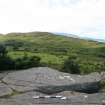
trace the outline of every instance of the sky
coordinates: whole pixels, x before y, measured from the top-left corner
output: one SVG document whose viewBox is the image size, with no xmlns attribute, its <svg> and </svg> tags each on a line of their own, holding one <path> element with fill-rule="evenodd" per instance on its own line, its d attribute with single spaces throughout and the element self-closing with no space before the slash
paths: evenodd
<svg viewBox="0 0 105 105">
<path fill-rule="evenodd" d="M 78 35 L 84 37 L 88 37 L 101 39 L 105 39 L 105 0 L 0 0 L 0 33 L 4 33 L 3 34 L 11 32 L 22 32 L 41 31 L 67 33 Z"/>
</svg>

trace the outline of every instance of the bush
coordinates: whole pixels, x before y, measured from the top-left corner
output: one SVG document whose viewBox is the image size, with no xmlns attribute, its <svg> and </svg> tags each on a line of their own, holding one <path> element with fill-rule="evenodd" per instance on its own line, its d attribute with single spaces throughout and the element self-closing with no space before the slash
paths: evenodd
<svg viewBox="0 0 105 105">
<path fill-rule="evenodd" d="M 23 56 L 23 57 L 15 59 L 14 63 L 15 62 L 14 68 L 15 66 L 15 69 L 26 69 L 32 67 L 36 67 L 40 66 L 40 57 L 34 56 L 30 56 L 30 57 L 26 55 Z"/>
<path fill-rule="evenodd" d="M 79 74 L 80 73 L 79 64 L 77 62 L 77 57 L 76 56 L 72 56 L 70 57 L 66 60 L 65 60 L 64 64 L 63 69 L 62 71 L 74 74 Z"/>
<path fill-rule="evenodd" d="M 9 57 L 7 56 L 3 56 L 5 57 L 0 57 L 0 71 L 4 70 L 8 70 L 13 69 L 14 65 L 14 61 Z"/>
<path fill-rule="evenodd" d="M 7 52 L 6 47 L 2 42 L 0 45 L 0 71 L 5 70 L 12 69 L 14 64 L 13 60 L 9 57 L 7 56 Z"/>
<path fill-rule="evenodd" d="M 3 43 L 0 43 L 0 57 L 5 56 L 6 56 L 7 52 L 6 47 Z"/>
<path fill-rule="evenodd" d="M 6 46 L 2 44 L 0 44 L 0 70 L 2 71 L 3 70 L 18 69 L 24 69 L 32 67 L 36 67 L 40 65 L 40 57 L 34 56 L 27 56 L 27 54 L 23 54 L 25 55 L 20 58 L 18 58 L 14 60 L 7 56 L 8 51 L 6 50 Z"/>
</svg>

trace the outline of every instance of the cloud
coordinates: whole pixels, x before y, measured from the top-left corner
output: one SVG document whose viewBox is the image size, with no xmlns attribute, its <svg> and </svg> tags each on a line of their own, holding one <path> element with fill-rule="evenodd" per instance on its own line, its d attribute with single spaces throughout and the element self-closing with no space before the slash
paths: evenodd
<svg viewBox="0 0 105 105">
<path fill-rule="evenodd" d="M 105 33 L 104 28 L 105 30 L 105 16 L 104 12 L 105 8 L 105 0 L 0 0 L 0 31 L 1 33 L 14 32 L 18 32 L 37 31 L 42 31 L 61 32 L 65 32 L 79 35 L 84 36 L 98 37 L 101 36 L 103 37 Z"/>
</svg>

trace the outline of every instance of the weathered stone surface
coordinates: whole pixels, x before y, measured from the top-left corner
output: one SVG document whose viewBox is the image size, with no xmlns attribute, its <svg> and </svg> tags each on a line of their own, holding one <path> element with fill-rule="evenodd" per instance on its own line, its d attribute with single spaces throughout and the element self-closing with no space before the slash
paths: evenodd
<svg viewBox="0 0 105 105">
<path fill-rule="evenodd" d="M 9 83 L 14 84 L 17 82 L 19 82 L 20 85 L 24 85 L 30 82 L 34 83 L 43 84 L 59 85 L 61 85 L 65 83 L 65 84 L 69 84 L 73 82 L 73 81 L 69 79 L 70 78 L 73 78 L 77 82 L 81 83 L 79 82 L 91 82 L 96 80 L 96 81 L 100 80 L 100 75 L 98 73 L 94 73 L 87 75 L 84 76 L 76 75 L 65 73 L 60 72 L 46 67 L 41 67 L 43 68 L 39 67 L 41 68 L 33 68 L 28 70 L 16 71 L 8 74 L 4 79 L 5 81 Z M 69 76 L 70 77 L 68 78 L 66 78 L 62 79 L 59 77 L 63 76 L 61 77 L 65 76 Z"/>
<path fill-rule="evenodd" d="M 34 68 L 27 70 L 17 71 L 11 72 L 5 75 L 0 74 L 1 81 L 0 84 L 0 95 L 3 96 L 11 94 L 13 91 L 13 95 L 9 97 L 0 98 L 0 105 L 41 105 L 68 105 L 105 105 L 101 103 L 103 103 L 105 99 L 105 93 L 87 94 L 86 93 L 74 92 L 74 90 L 78 90 L 79 88 L 79 91 L 85 89 L 90 89 L 91 87 L 92 85 L 92 88 L 96 88 L 94 83 L 96 83 L 102 78 L 100 74 L 98 73 L 94 73 L 87 75 L 76 75 L 65 73 L 60 72 L 46 67 L 40 67 L 38 68 Z M 47 99 L 42 98 L 38 99 L 33 99 L 33 96 L 44 96 L 48 94 L 45 94 L 51 91 L 53 91 L 53 94 L 49 94 L 52 96 L 59 95 L 57 96 L 61 95 L 68 98 L 66 100 L 62 100 L 59 98 L 45 98 Z M 42 88 L 42 90 L 46 91 L 48 91 L 43 94 L 42 92 L 38 92 L 38 88 L 39 89 Z M 56 91 L 60 90 L 59 93 Z M 90 87 L 88 87 L 89 85 Z"/>
<path fill-rule="evenodd" d="M 41 67 L 39 68 L 33 68 L 28 70 L 18 71 L 13 72 L 8 74 L 8 75 L 2 80 L 6 83 L 13 89 L 17 91 L 22 92 L 33 90 L 37 90 L 41 92 L 45 92 L 50 94 L 53 93 L 63 91 L 68 91 L 66 90 L 72 91 L 76 86 L 75 90 L 83 92 L 86 91 L 87 91 L 90 89 L 87 90 L 87 84 L 86 82 L 94 82 L 99 81 L 101 77 L 100 76 L 98 73 L 94 73 L 87 75 L 83 76 L 79 75 L 74 75 L 66 73 L 63 73 L 46 67 L 42 68 Z M 90 85 L 90 88 L 94 90 L 97 89 L 97 84 L 93 84 L 95 85 Z M 38 88 L 40 87 L 44 87 L 45 85 L 45 88 Z M 80 83 L 80 85 L 75 85 L 79 83 Z M 84 85 L 81 85 L 82 84 Z M 88 87 L 89 88 L 89 85 Z"/>
<path fill-rule="evenodd" d="M 39 68 L 33 68 L 28 70 L 18 71 L 13 72 L 8 74 L 3 80 L 5 82 L 11 86 L 18 91 L 24 91 L 32 89 L 35 89 L 40 86 L 45 86 L 54 85 L 56 86 L 67 85 L 79 83 L 92 82 L 101 80 L 100 79 L 100 75 L 97 73 L 92 74 L 83 76 L 78 75 L 74 75 L 66 73 L 64 73 L 51 69 L 46 67 L 42 68 L 41 67 Z"/>
<path fill-rule="evenodd" d="M 0 80 L 5 77 L 8 73 L 9 72 L 0 72 Z"/>
<path fill-rule="evenodd" d="M 95 94 L 87 94 L 89 95 L 85 94 L 81 94 L 77 93 L 73 94 L 72 93 L 68 94 L 70 92 L 65 91 L 67 92 L 62 92 L 55 95 L 59 95 L 66 96 L 67 98 L 66 100 L 62 100 L 59 98 L 49 98 L 43 99 L 45 98 L 40 99 L 42 98 L 38 99 L 33 99 L 32 97 L 35 95 L 43 96 L 45 95 L 37 92 L 30 92 L 23 94 L 13 96 L 10 98 L 4 100 L 0 100 L 0 105 L 40 105 L 38 104 L 43 105 L 102 105 L 103 101 L 105 98 L 105 94 L 101 93 Z M 87 95 L 88 97 L 85 96 Z"/>
<path fill-rule="evenodd" d="M 1 97 L 12 94 L 12 90 L 6 85 L 2 83 L 0 83 L 0 97 Z"/>
</svg>

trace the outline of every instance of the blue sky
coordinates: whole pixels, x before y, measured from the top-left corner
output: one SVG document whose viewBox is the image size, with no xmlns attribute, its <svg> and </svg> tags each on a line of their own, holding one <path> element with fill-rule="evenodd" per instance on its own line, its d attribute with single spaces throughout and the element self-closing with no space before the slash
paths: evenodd
<svg viewBox="0 0 105 105">
<path fill-rule="evenodd" d="M 68 33 L 75 34 L 81 36 L 91 37 L 94 38 L 105 39 L 105 12 L 104 14 L 105 6 L 105 0 L 0 0 L 0 33 L 16 32 L 20 32 L 39 31 L 58 32 Z"/>
</svg>

